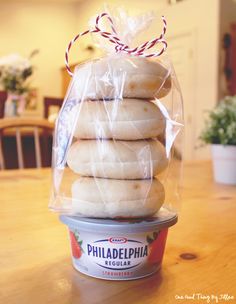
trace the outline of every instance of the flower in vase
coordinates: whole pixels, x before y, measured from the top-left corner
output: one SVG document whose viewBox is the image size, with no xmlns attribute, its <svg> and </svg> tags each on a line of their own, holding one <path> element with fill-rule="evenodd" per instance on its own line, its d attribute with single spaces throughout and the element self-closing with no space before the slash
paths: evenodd
<svg viewBox="0 0 236 304">
<path fill-rule="evenodd" d="M 28 58 L 24 58 L 17 54 L 12 54 L 7 56 L 0 58 L 0 83 L 4 90 L 6 90 L 6 91 L 14 94 L 21 95 L 29 90 L 28 84 L 27 84 L 26 80 L 31 76 L 33 72 L 33 68 L 31 63 Z"/>
<path fill-rule="evenodd" d="M 23 57 L 18 54 L 10 54 L 10 55 L 0 58 L 0 84 L 3 89 L 8 92 L 8 102 L 5 107 L 5 112 L 10 112 L 12 113 L 4 113 L 8 116 L 10 116 L 19 114 L 23 112 L 26 105 L 26 97 L 30 90 L 29 86 L 28 79 L 33 73 L 33 67 L 29 59 Z M 39 51 L 35 50 L 30 56 L 31 59 Z M 8 110 L 11 108 L 13 110 Z"/>
</svg>

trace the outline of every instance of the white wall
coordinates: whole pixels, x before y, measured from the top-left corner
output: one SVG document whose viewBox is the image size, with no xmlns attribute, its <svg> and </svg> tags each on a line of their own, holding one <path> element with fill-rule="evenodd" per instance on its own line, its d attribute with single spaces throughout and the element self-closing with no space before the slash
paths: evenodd
<svg viewBox="0 0 236 304">
<path fill-rule="evenodd" d="M 38 48 L 41 52 L 32 60 L 36 68 L 32 85 L 38 88 L 40 94 L 39 98 L 42 102 L 42 96 L 48 95 L 57 96 L 61 96 L 61 74 L 60 69 L 64 64 L 64 52 L 68 42 L 75 33 L 76 25 L 76 16 L 73 4 L 68 4 L 32 3 L 17 2 L 13 3 L 1 2 L 0 5 L 0 57 L 13 52 L 17 52 L 27 57 L 31 51 Z M 42 105 L 41 103 L 38 110 L 42 110 Z"/>
<path fill-rule="evenodd" d="M 191 110 L 192 114 L 186 111 L 186 126 L 192 128 L 192 139 L 190 144 L 188 141 L 187 146 L 191 144 L 193 148 L 192 154 L 186 157 L 189 159 L 193 159 L 206 158 L 210 157 L 209 147 L 199 148 L 201 144 L 199 140 L 199 136 L 204 125 L 206 111 L 213 108 L 217 102 L 218 98 L 218 86 L 219 42 L 219 1 L 213 0 L 188 0 L 177 5 L 163 12 L 167 17 L 169 21 L 170 36 L 176 36 L 182 32 L 192 32 L 194 42 L 191 55 L 193 58 L 194 63 L 193 68 L 193 78 L 192 95 L 189 100 L 184 98 L 185 109 L 187 109 L 190 102 L 192 105 Z M 188 88 L 183 88 L 183 97 Z M 188 125 L 188 118 L 192 121 L 192 125 Z"/>
<path fill-rule="evenodd" d="M 16 51 L 24 55 L 28 55 L 32 49 L 39 48 L 41 53 L 32 61 L 37 68 L 34 79 L 33 85 L 39 88 L 41 96 L 46 95 L 61 96 L 61 76 L 60 69 L 64 64 L 64 52 L 69 40 L 77 33 L 88 28 L 88 21 L 91 17 L 102 11 L 104 0 L 87 0 L 77 4 L 47 3 L 22 2 L 0 3 L 0 56 Z M 193 106 L 192 115 L 194 120 L 193 127 L 193 142 L 197 142 L 198 137 L 203 126 L 203 117 L 204 111 L 213 107 L 218 100 L 219 86 L 218 71 L 220 70 L 219 61 L 220 38 L 227 29 L 229 20 L 235 19 L 236 3 L 232 0 L 186 0 L 175 5 L 168 5 L 167 0 L 151 0 L 147 1 L 139 0 L 108 0 L 109 6 L 122 6 L 134 15 L 150 10 L 165 15 L 168 22 L 167 38 L 169 38 L 170 44 L 169 48 L 171 51 L 171 42 L 173 38 L 186 33 L 191 33 L 193 40 L 193 46 L 191 52 L 194 66 L 193 73 L 193 87 L 191 100 L 185 98 L 185 108 L 191 102 Z M 83 51 L 91 42 L 91 38 L 86 36 L 73 46 L 70 55 L 70 62 L 75 63 L 88 58 L 90 54 Z M 209 155 L 207 149 L 194 150 L 194 158 L 204 158 Z M 161 29 L 156 22 L 149 32 L 148 38 L 153 37 Z M 183 57 L 183 65 L 188 63 Z M 183 86 L 183 93 L 185 96 L 185 90 Z"/>
</svg>

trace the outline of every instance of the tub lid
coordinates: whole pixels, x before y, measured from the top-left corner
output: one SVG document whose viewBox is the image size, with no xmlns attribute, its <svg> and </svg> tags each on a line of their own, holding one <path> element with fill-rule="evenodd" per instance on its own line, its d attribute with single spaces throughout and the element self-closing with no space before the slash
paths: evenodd
<svg viewBox="0 0 236 304">
<path fill-rule="evenodd" d="M 115 231 L 130 233 L 141 232 L 145 232 L 156 229 L 158 230 L 169 227 L 175 224 L 178 218 L 177 214 L 164 208 L 161 208 L 156 215 L 148 218 L 132 219 L 106 219 L 86 218 L 74 216 L 62 215 L 60 216 L 60 220 L 65 224 L 71 228 L 83 229 L 87 231 L 108 232 L 117 232 Z"/>
</svg>

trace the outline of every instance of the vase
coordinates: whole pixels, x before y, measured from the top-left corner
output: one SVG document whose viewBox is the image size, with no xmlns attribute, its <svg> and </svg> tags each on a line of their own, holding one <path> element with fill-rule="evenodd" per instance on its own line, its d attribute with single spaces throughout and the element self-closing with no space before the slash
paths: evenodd
<svg viewBox="0 0 236 304">
<path fill-rule="evenodd" d="M 5 103 L 4 117 L 13 117 L 20 116 L 24 111 L 25 110 L 26 98 L 24 94 L 20 95 L 19 95 L 12 93 L 8 93 L 8 95 L 7 99 Z"/>
<path fill-rule="evenodd" d="M 225 145 L 213 144 L 212 147 L 213 167 L 214 177 L 215 181 L 219 183 L 232 185 L 236 185 L 236 146 L 232 145 Z"/>
</svg>

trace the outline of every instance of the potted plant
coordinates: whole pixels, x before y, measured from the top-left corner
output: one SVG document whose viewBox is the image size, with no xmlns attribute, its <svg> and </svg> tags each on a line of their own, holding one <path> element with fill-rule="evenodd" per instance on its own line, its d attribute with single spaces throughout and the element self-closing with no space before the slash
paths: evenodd
<svg viewBox="0 0 236 304">
<path fill-rule="evenodd" d="M 212 144 L 213 169 L 216 182 L 227 184 L 236 184 L 236 96 L 227 96 L 217 105 L 215 109 L 210 112 L 208 120 L 206 121 L 206 125 L 200 137 L 202 141 L 208 144 Z"/>
<path fill-rule="evenodd" d="M 24 58 L 17 54 L 12 54 L 5 57 L 0 58 L 0 84 L 3 89 L 8 92 L 8 97 L 5 106 L 5 116 L 16 116 L 20 114 L 24 111 L 26 104 L 26 98 L 29 91 L 29 87 L 28 78 L 33 74 L 33 68 L 29 60 L 39 51 L 36 50 L 31 53 L 30 58 Z"/>
</svg>

